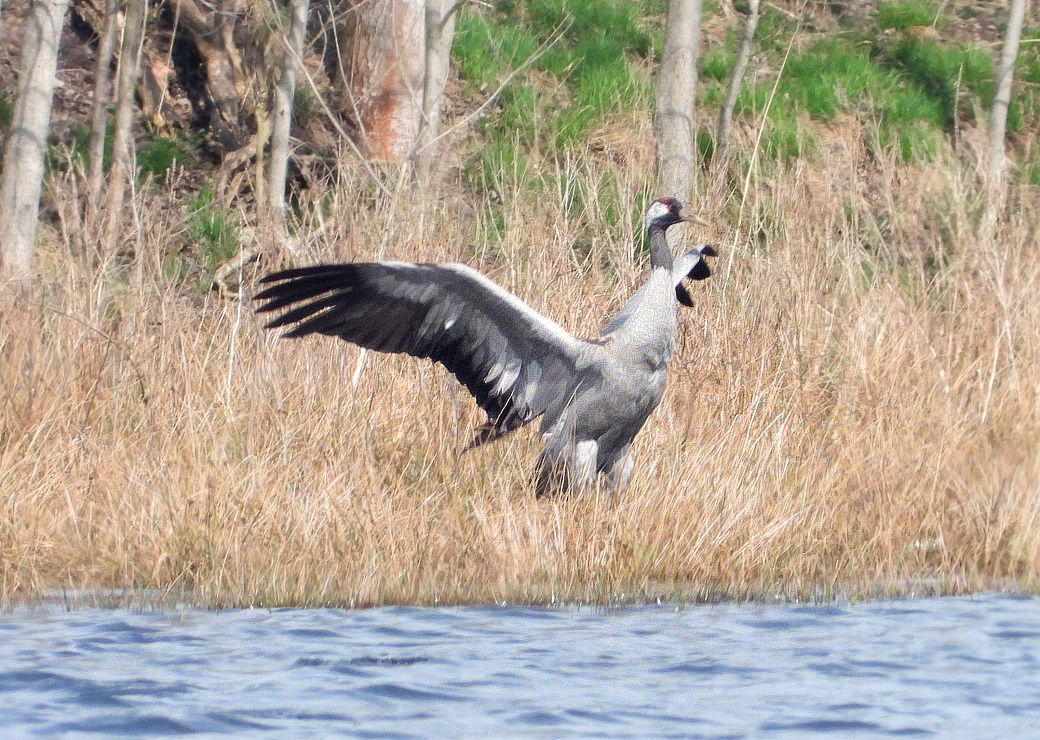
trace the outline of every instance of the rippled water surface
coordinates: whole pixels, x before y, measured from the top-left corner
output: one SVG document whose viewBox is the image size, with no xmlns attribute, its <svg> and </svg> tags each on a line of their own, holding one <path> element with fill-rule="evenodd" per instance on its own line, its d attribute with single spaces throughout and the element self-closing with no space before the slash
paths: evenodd
<svg viewBox="0 0 1040 740">
<path fill-rule="evenodd" d="M 140 737 L 169 736 L 450 738 L 455 737 L 774 737 L 837 736 L 1040 737 L 1040 599 L 982 594 L 978 596 L 815 606 L 716 606 L 544 609 L 503 607 L 151 612 L 120 610 L 18 610 L 0 615 L 0 737 Z"/>
</svg>

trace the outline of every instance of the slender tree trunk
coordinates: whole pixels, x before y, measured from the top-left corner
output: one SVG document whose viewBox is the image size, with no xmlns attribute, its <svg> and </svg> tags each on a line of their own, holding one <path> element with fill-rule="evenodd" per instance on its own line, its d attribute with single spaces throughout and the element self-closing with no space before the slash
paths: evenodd
<svg viewBox="0 0 1040 740">
<path fill-rule="evenodd" d="M 455 0 L 426 0 L 425 27 L 425 66 L 422 113 L 417 148 L 422 178 L 426 179 L 435 150 L 434 141 L 438 135 L 442 97 L 450 68 L 450 53 L 459 3 Z"/>
<path fill-rule="evenodd" d="M 114 247 L 118 228 L 122 222 L 120 215 L 122 208 L 126 183 L 134 169 L 132 128 L 135 105 L 134 93 L 139 76 L 141 51 L 147 0 L 128 0 L 119 59 L 116 105 L 113 130 L 112 159 L 109 175 L 106 203 L 108 222 L 104 240 L 110 247 Z"/>
<path fill-rule="evenodd" d="M 414 150 L 422 119 L 425 53 L 425 0 L 365 0 L 354 3 L 346 17 L 346 27 L 340 39 L 339 53 L 343 72 L 338 82 L 350 103 L 349 113 L 356 127 L 359 148 L 367 158 L 392 162 L 404 162 Z"/>
<path fill-rule="evenodd" d="M 117 16 L 118 0 L 106 0 L 103 20 L 104 26 L 100 31 L 100 37 L 95 66 L 95 80 L 91 110 L 91 131 L 88 150 L 87 185 L 88 204 L 92 210 L 96 208 L 100 197 L 103 180 L 104 147 L 107 130 L 107 111 L 111 96 L 111 66 L 118 23 Z"/>
<path fill-rule="evenodd" d="M 31 275 L 33 251 L 45 165 L 45 156 L 52 104 L 58 51 L 68 0 L 35 0 L 31 5 L 24 26 L 24 37 L 17 95 L 12 120 L 12 128 L 4 152 L 4 172 L 0 188 L 0 273 L 14 280 L 27 281 Z"/>
<path fill-rule="evenodd" d="M 991 110 L 986 183 L 988 194 L 987 212 L 985 218 L 988 235 L 991 237 L 999 205 L 1003 201 L 1005 186 L 1004 180 L 1005 142 L 1006 124 L 1015 64 L 1018 53 L 1025 10 L 1025 0 L 1011 0 L 1009 19 L 1003 45 L 997 79 L 996 90 Z"/>
<path fill-rule="evenodd" d="M 297 68 L 302 63 L 304 38 L 307 25 L 308 0 L 291 0 L 289 22 L 285 34 L 281 58 L 277 72 L 278 76 L 274 88 L 274 97 L 268 177 L 268 204 L 273 225 L 280 231 L 285 232 L 285 201 L 286 179 L 289 154 L 289 142 L 296 85 Z"/>
<path fill-rule="evenodd" d="M 720 166 L 724 164 L 727 156 L 728 138 L 736 103 L 738 98 L 746 68 L 750 58 L 753 41 L 759 18 L 759 0 L 749 0 L 749 14 L 745 24 L 737 59 L 731 75 L 726 97 L 720 113 L 716 137 L 715 151 L 713 157 Z"/>
<path fill-rule="evenodd" d="M 662 60 L 658 73 L 654 123 L 654 131 L 657 154 L 657 194 L 675 196 L 685 202 L 691 194 L 693 161 L 693 121 L 702 0 L 670 0 L 666 24 Z"/>
</svg>

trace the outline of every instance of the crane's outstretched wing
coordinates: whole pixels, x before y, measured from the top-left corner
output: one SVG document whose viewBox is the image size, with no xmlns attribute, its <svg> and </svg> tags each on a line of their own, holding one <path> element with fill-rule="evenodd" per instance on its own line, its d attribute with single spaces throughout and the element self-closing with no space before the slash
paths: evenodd
<svg viewBox="0 0 1040 740">
<path fill-rule="evenodd" d="M 711 274 L 710 268 L 703 258 L 707 256 L 713 257 L 718 255 L 716 251 L 711 245 L 703 244 L 695 247 L 686 253 L 676 258 L 673 263 L 672 273 L 675 280 L 676 297 L 681 304 L 693 308 L 694 303 L 688 291 L 681 281 L 685 278 L 699 281 L 708 278 Z"/>
<path fill-rule="evenodd" d="M 287 338 L 316 333 L 336 336 L 372 350 L 407 354 L 440 362 L 464 384 L 488 416 L 488 423 L 473 445 L 500 436 L 544 413 L 554 400 L 569 398 L 577 381 L 577 368 L 585 344 L 480 273 L 462 264 L 355 263 L 295 268 L 267 275 L 261 282 L 274 283 L 254 297 L 265 302 L 256 311 L 269 312 L 299 303 L 266 325 L 270 328 L 297 324 L 284 334 Z"/>
</svg>

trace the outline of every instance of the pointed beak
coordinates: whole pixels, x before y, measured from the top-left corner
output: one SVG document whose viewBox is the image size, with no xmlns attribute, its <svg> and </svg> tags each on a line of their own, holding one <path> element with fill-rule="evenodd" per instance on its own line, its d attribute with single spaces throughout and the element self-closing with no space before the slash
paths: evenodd
<svg viewBox="0 0 1040 740">
<path fill-rule="evenodd" d="M 682 220 L 686 222 L 710 228 L 711 224 L 704 220 L 694 215 L 683 212 L 681 215 Z"/>
</svg>

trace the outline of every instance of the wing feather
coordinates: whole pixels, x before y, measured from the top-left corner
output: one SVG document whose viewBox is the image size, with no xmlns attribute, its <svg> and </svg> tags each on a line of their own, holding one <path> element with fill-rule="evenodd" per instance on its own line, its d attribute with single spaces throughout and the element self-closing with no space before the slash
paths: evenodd
<svg viewBox="0 0 1040 740">
<path fill-rule="evenodd" d="M 694 303 L 686 287 L 682 282 L 685 277 L 697 281 L 706 280 L 711 274 L 711 270 L 704 258 L 717 256 L 717 251 L 711 246 L 704 243 L 695 247 L 684 254 L 676 258 L 673 264 L 672 274 L 675 282 L 675 291 L 677 300 L 682 304 L 689 307 L 693 307 Z"/>
<path fill-rule="evenodd" d="M 316 333 L 331 335 L 374 350 L 429 358 L 444 365 L 467 388 L 488 416 L 488 428 L 481 441 L 499 436 L 546 412 L 558 398 L 567 401 L 577 381 L 578 368 L 587 349 L 585 344 L 480 273 L 460 264 L 356 263 L 297 268 L 267 275 L 261 282 L 270 284 L 254 298 L 263 302 L 256 311 L 265 313 L 293 306 L 266 325 L 270 328 L 288 327 L 287 338 Z"/>
<path fill-rule="evenodd" d="M 683 277 L 698 281 L 708 278 L 711 274 L 711 270 L 704 258 L 717 256 L 717 252 L 711 245 L 700 244 L 674 260 L 672 272 L 676 285 L 680 284 Z"/>
</svg>

